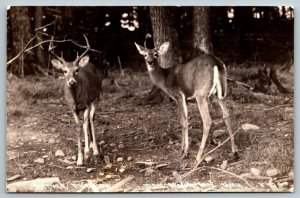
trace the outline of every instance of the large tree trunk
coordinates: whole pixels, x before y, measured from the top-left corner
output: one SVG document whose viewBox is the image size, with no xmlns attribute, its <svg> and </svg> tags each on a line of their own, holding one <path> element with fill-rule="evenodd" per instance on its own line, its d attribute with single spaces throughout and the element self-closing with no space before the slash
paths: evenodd
<svg viewBox="0 0 300 198">
<path fill-rule="evenodd" d="M 174 65 L 182 62 L 182 56 L 179 41 L 179 37 L 176 28 L 176 7 L 162 7 L 156 6 L 154 7 L 150 7 L 150 14 L 151 18 L 153 35 L 154 43 L 155 47 L 158 47 L 165 42 L 170 42 L 170 47 L 167 54 L 160 56 L 159 60 L 160 64 L 163 68 L 173 67 Z M 167 101 L 168 96 L 161 91 L 157 86 L 153 86 L 147 97 L 145 102 L 148 103 L 154 101 L 160 102 L 163 101 Z"/>
<path fill-rule="evenodd" d="M 162 67 L 171 67 L 176 63 L 180 63 L 182 60 L 178 34 L 176 28 L 176 7 L 160 7 L 156 6 L 158 7 L 150 7 L 150 13 L 152 25 L 154 44 L 157 47 L 167 41 L 170 42 L 170 47 L 167 54 L 160 57 L 160 63 Z"/>
<path fill-rule="evenodd" d="M 28 7 L 14 6 L 12 6 L 8 13 L 11 21 L 10 22 L 11 26 L 12 40 L 12 47 L 13 51 L 10 53 L 12 53 L 12 57 L 19 53 L 26 44 L 31 38 L 31 30 L 30 19 L 28 9 Z M 29 57 L 29 55 L 27 54 L 23 54 L 19 59 L 19 63 L 15 62 L 10 66 L 10 70 L 17 74 L 17 75 L 24 76 L 25 71 L 27 68 L 25 67 L 26 65 L 24 61 L 28 61 Z"/>
<path fill-rule="evenodd" d="M 194 52 L 192 52 L 196 55 L 200 52 L 211 53 L 213 52 L 212 41 L 211 37 L 210 24 L 210 8 L 201 6 L 202 7 L 193 7 L 193 46 Z"/>
</svg>

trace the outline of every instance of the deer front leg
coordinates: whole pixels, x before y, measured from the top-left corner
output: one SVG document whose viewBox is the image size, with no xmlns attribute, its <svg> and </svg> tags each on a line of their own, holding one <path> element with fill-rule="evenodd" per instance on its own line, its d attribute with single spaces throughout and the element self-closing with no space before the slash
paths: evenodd
<svg viewBox="0 0 300 198">
<path fill-rule="evenodd" d="M 207 98 L 202 96 L 196 96 L 199 112 L 200 112 L 203 123 L 203 133 L 202 138 L 197 156 L 193 168 L 194 168 L 198 167 L 202 160 L 202 158 L 204 151 L 206 143 L 210 130 L 210 129 L 212 122 L 209 112 Z"/>
<path fill-rule="evenodd" d="M 182 153 L 182 158 L 184 158 L 188 156 L 189 143 L 188 134 L 188 112 L 187 108 L 186 99 L 183 93 L 181 99 L 178 99 L 178 109 L 180 118 L 180 122 L 182 127 L 182 141 L 181 145 Z"/>
<path fill-rule="evenodd" d="M 92 137 L 92 141 L 91 145 L 92 143 L 93 155 L 95 156 L 99 155 L 99 152 L 96 141 L 95 129 L 94 124 L 94 115 L 96 108 L 96 103 L 92 102 L 90 106 L 90 111 L 89 115 L 91 130 Z"/>
<path fill-rule="evenodd" d="M 83 164 L 83 157 L 81 141 L 81 128 L 78 114 L 73 110 L 72 109 L 72 113 L 74 117 L 76 124 L 76 128 L 77 144 L 78 148 L 77 161 L 77 166 L 82 166 Z"/>
<path fill-rule="evenodd" d="M 87 107 L 84 112 L 84 120 L 83 127 L 85 143 L 84 152 L 84 156 L 85 160 L 88 160 L 89 158 L 90 147 L 89 146 L 89 121 L 90 107 Z"/>
</svg>

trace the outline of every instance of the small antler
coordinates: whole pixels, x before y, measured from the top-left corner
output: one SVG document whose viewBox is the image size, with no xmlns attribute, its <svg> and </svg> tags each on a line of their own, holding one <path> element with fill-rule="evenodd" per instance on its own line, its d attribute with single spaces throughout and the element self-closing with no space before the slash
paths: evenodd
<svg viewBox="0 0 300 198">
<path fill-rule="evenodd" d="M 89 41 L 88 41 L 87 37 L 83 34 L 84 37 L 86 42 L 86 48 L 85 46 L 86 49 L 79 57 L 77 53 L 77 57 L 75 61 L 74 62 L 75 65 L 77 65 L 77 64 L 82 57 L 84 57 L 85 54 L 89 51 L 90 47 Z"/>
<path fill-rule="evenodd" d="M 48 51 L 53 55 L 64 64 L 65 64 L 65 60 L 64 59 L 62 55 L 61 57 L 55 54 L 53 50 L 54 49 L 57 47 L 55 45 L 54 47 L 53 40 L 54 37 L 52 35 L 51 40 L 49 46 Z"/>
</svg>

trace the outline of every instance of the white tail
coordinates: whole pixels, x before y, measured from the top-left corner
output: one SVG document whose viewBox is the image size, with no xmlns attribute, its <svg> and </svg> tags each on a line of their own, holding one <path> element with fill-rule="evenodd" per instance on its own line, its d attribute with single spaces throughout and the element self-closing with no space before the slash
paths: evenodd
<svg viewBox="0 0 300 198">
<path fill-rule="evenodd" d="M 84 152 L 84 158 L 86 161 L 89 157 L 90 149 L 90 145 L 93 150 L 93 155 L 97 156 L 99 153 L 97 145 L 96 140 L 95 130 L 93 121 L 95 112 L 99 97 L 99 92 L 101 83 L 101 79 L 97 76 L 97 72 L 95 66 L 89 62 L 89 56 L 85 55 L 88 51 L 90 46 L 86 37 L 84 36 L 86 40 L 87 44 L 86 50 L 81 56 L 77 57 L 75 61 L 71 62 L 65 61 L 63 57 L 59 57 L 52 51 L 53 47 L 53 43 L 50 43 L 49 50 L 56 58 L 51 60 L 51 62 L 54 67 L 63 71 L 66 81 L 64 86 L 64 90 L 65 98 L 67 102 L 70 107 L 76 123 L 78 128 L 76 132 L 77 134 L 78 154 L 77 159 L 77 165 L 79 166 L 83 165 L 83 156 L 81 142 L 81 128 L 79 116 L 79 111 L 84 111 L 84 116 L 83 127 L 85 143 Z M 91 139 L 91 142 L 88 140 Z"/>
<path fill-rule="evenodd" d="M 210 95 L 215 94 L 217 95 L 220 106 L 222 110 L 226 125 L 231 138 L 232 151 L 237 158 L 237 150 L 235 144 L 228 111 L 224 100 L 227 92 L 227 75 L 225 66 L 223 62 L 215 56 L 208 54 L 203 54 L 184 64 L 177 64 L 172 67 L 165 69 L 160 66 L 158 62 L 158 56 L 166 53 L 169 47 L 169 42 L 166 42 L 157 49 L 148 49 L 135 43 L 136 47 L 140 54 L 144 56 L 149 75 L 152 82 L 166 93 L 173 99 L 176 101 L 179 109 L 180 122 L 182 126 L 182 147 L 183 157 L 187 156 L 189 147 L 188 136 L 188 113 L 186 100 L 196 98 L 198 106 L 203 122 L 203 133 L 201 142 L 194 166 L 195 168 L 200 164 L 203 153 L 212 122 L 209 112 L 208 103 L 207 99 Z"/>
</svg>

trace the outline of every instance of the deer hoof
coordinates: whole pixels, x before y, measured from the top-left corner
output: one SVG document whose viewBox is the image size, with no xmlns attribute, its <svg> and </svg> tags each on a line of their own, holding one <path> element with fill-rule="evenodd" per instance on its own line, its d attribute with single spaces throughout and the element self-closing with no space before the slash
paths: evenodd
<svg viewBox="0 0 300 198">
<path fill-rule="evenodd" d="M 186 151 L 182 151 L 182 155 L 181 159 L 183 160 L 188 158 L 188 152 Z"/>
<path fill-rule="evenodd" d="M 99 154 L 99 153 L 98 149 L 93 149 L 93 154 L 94 156 L 98 156 Z"/>
<path fill-rule="evenodd" d="M 231 159 L 231 160 L 236 161 L 239 159 L 240 159 L 240 157 L 238 153 L 239 152 L 235 152 L 233 153 L 232 153 L 229 155 Z"/>
<path fill-rule="evenodd" d="M 84 153 L 84 160 L 87 161 L 89 160 L 89 152 L 90 151 Z"/>
<path fill-rule="evenodd" d="M 83 166 L 83 162 L 82 158 L 80 159 L 79 157 L 76 164 L 78 165 L 76 166 Z"/>
</svg>

